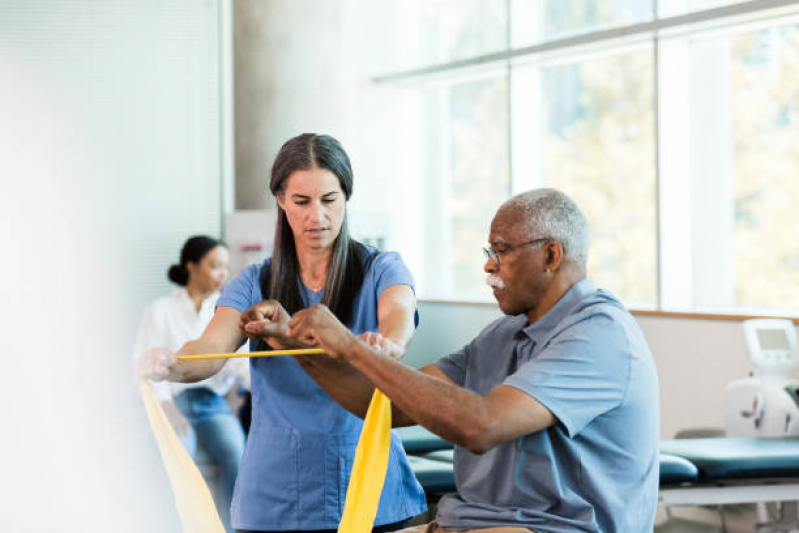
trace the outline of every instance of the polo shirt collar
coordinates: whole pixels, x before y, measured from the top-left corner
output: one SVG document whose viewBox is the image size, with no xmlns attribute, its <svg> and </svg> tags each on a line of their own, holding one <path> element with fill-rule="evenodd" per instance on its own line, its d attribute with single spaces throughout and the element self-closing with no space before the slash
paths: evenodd
<svg viewBox="0 0 799 533">
<path fill-rule="evenodd" d="M 550 329 L 559 323 L 574 310 L 575 307 L 587 296 L 595 292 L 596 288 L 594 282 L 589 278 L 585 278 L 576 283 L 562 296 L 560 300 L 539 319 L 535 323 L 526 325 L 522 330 L 527 336 L 532 338 L 537 332 Z"/>
</svg>

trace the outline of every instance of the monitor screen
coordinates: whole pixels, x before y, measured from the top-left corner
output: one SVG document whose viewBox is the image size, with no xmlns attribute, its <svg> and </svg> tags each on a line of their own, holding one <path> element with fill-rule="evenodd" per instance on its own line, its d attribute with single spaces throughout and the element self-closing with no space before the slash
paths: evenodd
<svg viewBox="0 0 799 533">
<path fill-rule="evenodd" d="M 758 339 L 761 349 L 766 350 L 787 350 L 790 348 L 788 339 L 785 330 L 781 329 L 758 329 L 757 332 Z"/>
</svg>

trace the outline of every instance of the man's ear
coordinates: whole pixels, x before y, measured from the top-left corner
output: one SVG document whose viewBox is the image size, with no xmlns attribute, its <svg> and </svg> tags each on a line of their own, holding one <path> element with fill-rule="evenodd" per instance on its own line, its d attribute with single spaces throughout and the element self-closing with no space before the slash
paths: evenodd
<svg viewBox="0 0 799 533">
<path fill-rule="evenodd" d="M 561 265 L 563 261 L 563 248 L 561 244 L 555 241 L 550 241 L 545 244 L 545 257 L 547 269 L 555 272 Z"/>
</svg>

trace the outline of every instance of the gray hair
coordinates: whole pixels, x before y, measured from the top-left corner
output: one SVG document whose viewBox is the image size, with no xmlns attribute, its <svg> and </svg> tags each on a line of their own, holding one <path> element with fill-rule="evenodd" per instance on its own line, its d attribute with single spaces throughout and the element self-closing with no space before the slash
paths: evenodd
<svg viewBox="0 0 799 533">
<path fill-rule="evenodd" d="M 530 238 L 548 237 L 560 243 L 564 249 L 564 257 L 569 261 L 585 270 L 587 265 L 588 251 L 590 240 L 589 225 L 583 213 L 574 201 L 564 193 L 556 189 L 550 188 L 540 188 L 521 193 L 513 197 L 503 204 L 500 210 L 509 210 L 518 211 L 525 221 L 525 231 Z"/>
</svg>

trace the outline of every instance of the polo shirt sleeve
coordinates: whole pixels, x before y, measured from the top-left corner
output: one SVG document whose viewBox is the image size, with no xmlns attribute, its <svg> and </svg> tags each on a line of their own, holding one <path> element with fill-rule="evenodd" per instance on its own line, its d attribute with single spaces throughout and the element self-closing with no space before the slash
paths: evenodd
<svg viewBox="0 0 799 533">
<path fill-rule="evenodd" d="M 374 272 L 376 292 L 378 299 L 383 291 L 389 287 L 396 285 L 408 285 L 415 293 L 415 286 L 412 274 L 404 263 L 400 255 L 396 252 L 384 252 L 378 254 L 373 261 L 372 267 Z"/>
<path fill-rule="evenodd" d="M 459 350 L 447 356 L 441 358 L 434 364 L 454 383 L 462 387 L 465 386 L 465 378 L 472 346 L 472 343 L 466 345 Z"/>
<path fill-rule="evenodd" d="M 242 313 L 257 302 L 253 301 L 254 290 L 259 283 L 259 274 L 263 265 L 249 265 L 238 274 L 228 285 L 222 293 L 217 302 L 216 307 L 230 307 L 237 310 Z"/>
<path fill-rule="evenodd" d="M 542 403 L 560 422 L 570 438 L 576 436 L 593 420 L 619 406 L 623 401 L 627 390 L 631 367 L 631 357 L 628 340 L 622 325 L 608 313 L 597 313 L 584 318 L 568 327 L 551 339 L 538 356 L 528 361 L 505 380 L 504 384 L 522 390 Z"/>
</svg>

